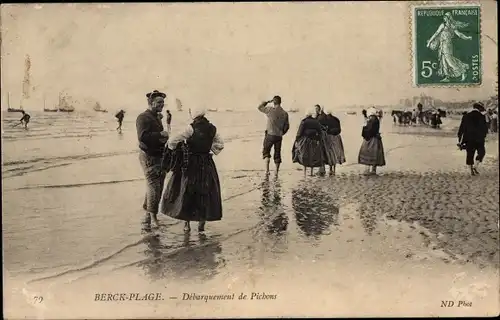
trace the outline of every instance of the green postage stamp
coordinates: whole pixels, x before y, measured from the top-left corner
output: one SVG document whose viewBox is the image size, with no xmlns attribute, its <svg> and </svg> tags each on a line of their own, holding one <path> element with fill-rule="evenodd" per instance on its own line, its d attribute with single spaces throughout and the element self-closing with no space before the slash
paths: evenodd
<svg viewBox="0 0 500 320">
<path fill-rule="evenodd" d="M 481 34 L 481 8 L 479 4 L 463 3 L 446 3 L 444 4 L 414 5 L 411 8 L 413 63 L 413 73 L 415 86 L 477 86 L 482 84 Z"/>
</svg>

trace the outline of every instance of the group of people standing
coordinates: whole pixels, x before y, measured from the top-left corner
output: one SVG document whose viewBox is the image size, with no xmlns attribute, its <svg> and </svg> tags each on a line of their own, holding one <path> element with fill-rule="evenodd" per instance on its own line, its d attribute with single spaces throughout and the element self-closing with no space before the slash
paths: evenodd
<svg viewBox="0 0 500 320">
<path fill-rule="evenodd" d="M 326 175 L 326 166 L 328 164 L 330 176 L 335 174 L 337 165 L 341 165 L 346 162 L 344 148 L 341 133 L 341 122 L 330 110 L 326 111 L 318 103 L 314 108 L 306 111 L 305 117 L 301 120 L 292 149 L 292 162 L 301 164 L 306 175 L 308 167 L 312 176 L 315 168 L 319 168 L 319 175 Z M 266 168 L 266 174 L 268 174 L 272 148 L 274 148 L 273 158 L 278 172 L 282 161 L 281 154 L 282 137 L 289 131 L 288 113 L 281 107 L 281 96 L 275 96 L 272 100 L 263 102 L 258 106 L 258 110 L 264 113 L 268 117 L 263 146 L 263 156 Z M 376 168 L 385 165 L 384 150 L 380 133 L 379 111 L 371 107 L 365 114 L 365 123 L 362 130 L 363 141 L 358 156 L 358 163 L 368 166 L 365 173 L 369 175 L 376 174 Z"/>
<path fill-rule="evenodd" d="M 148 109 L 137 117 L 136 125 L 140 151 L 139 158 L 146 180 L 146 194 L 143 206 L 146 212 L 144 221 L 145 229 L 149 229 L 151 225 L 160 226 L 157 216 L 159 212 L 176 219 L 185 221 L 184 231 L 191 231 L 190 221 L 198 221 L 198 232 L 204 232 L 206 221 L 216 221 L 222 219 L 222 203 L 219 177 L 212 156 L 220 153 L 224 147 L 224 143 L 217 132 L 217 128 L 205 118 L 205 109 L 190 109 L 189 112 L 192 119 L 192 123 L 176 135 L 171 135 L 169 121 L 166 132 L 163 127 L 161 114 L 164 107 L 165 94 L 156 90 L 147 94 Z M 173 172 L 166 186 L 165 181 L 168 172 Z"/>
<path fill-rule="evenodd" d="M 222 210 L 221 187 L 216 167 L 212 157 L 220 153 L 224 147 L 224 143 L 215 126 L 207 120 L 205 109 L 189 109 L 192 123 L 175 135 L 171 135 L 170 129 L 164 130 L 161 115 L 166 94 L 156 90 L 147 94 L 148 109 L 137 117 L 136 126 L 140 149 L 139 158 L 146 180 L 146 192 L 143 207 L 146 212 L 144 223 L 146 229 L 160 224 L 157 217 L 159 213 L 184 221 L 184 232 L 191 231 L 190 221 L 198 221 L 198 232 L 204 232 L 206 221 L 217 221 L 222 219 Z M 320 173 L 325 175 L 325 166 L 329 165 L 331 174 L 335 174 L 335 166 L 346 162 L 341 134 L 341 121 L 329 111 L 325 113 L 321 106 L 316 105 L 314 110 L 310 110 L 301 122 L 296 135 L 292 153 L 292 161 L 300 164 L 307 168 L 320 168 Z M 275 96 L 272 100 L 261 103 L 258 108 L 261 112 L 265 113 L 268 119 L 263 145 L 263 155 L 268 175 L 272 149 L 275 148 L 273 157 L 277 174 L 282 163 L 281 152 L 283 137 L 290 129 L 288 114 L 281 106 L 281 97 Z M 367 165 L 367 174 L 376 174 L 376 167 L 385 165 L 384 153 L 379 130 L 380 126 L 376 110 L 372 108 L 368 113 L 362 133 L 364 140 L 359 153 L 359 163 Z M 165 185 L 167 172 L 173 173 Z"/>
<path fill-rule="evenodd" d="M 442 123 L 441 117 L 442 109 L 435 109 L 431 111 L 423 111 L 423 105 L 420 103 L 418 103 L 417 108 L 410 111 L 409 110 L 403 111 L 392 110 L 393 123 L 405 126 L 424 124 L 428 125 L 433 128 L 439 128 Z"/>
<path fill-rule="evenodd" d="M 146 212 L 144 223 L 148 229 L 152 224 L 159 226 L 157 214 L 161 213 L 184 222 L 184 232 L 190 232 L 191 228 L 190 222 L 198 221 L 198 232 L 203 232 L 207 221 L 217 221 L 222 219 L 222 207 L 221 188 L 218 173 L 212 155 L 218 155 L 224 148 L 224 143 L 215 126 L 208 120 L 204 109 L 188 109 L 193 122 L 174 136 L 170 133 L 170 125 L 165 132 L 161 115 L 166 94 L 156 90 L 147 94 L 148 109 L 137 117 L 136 125 L 140 151 L 139 158 L 146 180 L 147 189 L 143 207 Z M 330 166 L 330 174 L 335 174 L 336 166 L 346 162 L 341 133 L 341 121 L 329 111 L 325 111 L 320 105 L 315 105 L 313 109 L 307 111 L 298 128 L 292 150 L 292 162 L 301 164 L 304 168 L 304 174 L 310 167 L 312 176 L 314 168 L 319 168 L 319 175 L 326 175 L 326 165 Z M 273 159 L 278 173 L 282 162 L 281 150 L 283 138 L 290 129 L 288 113 L 281 107 L 281 97 L 276 96 L 271 100 L 262 102 L 257 109 L 268 117 L 264 138 L 262 155 L 265 162 L 266 176 L 268 176 L 272 149 L 274 149 Z M 484 139 L 488 130 L 483 112 L 485 108 L 479 103 L 475 103 L 474 110 L 463 117 L 459 132 L 460 147 L 467 150 L 467 162 L 473 175 L 477 174 L 477 163 L 481 163 L 485 155 Z M 358 163 L 366 166 L 365 175 L 376 175 L 377 168 L 386 164 L 382 139 L 380 132 L 380 112 L 372 107 L 364 112 L 364 124 L 361 131 L 362 141 L 358 156 Z M 168 171 L 172 173 L 167 183 L 165 182 Z M 477 151 L 476 164 L 474 164 L 474 156 Z"/>
</svg>

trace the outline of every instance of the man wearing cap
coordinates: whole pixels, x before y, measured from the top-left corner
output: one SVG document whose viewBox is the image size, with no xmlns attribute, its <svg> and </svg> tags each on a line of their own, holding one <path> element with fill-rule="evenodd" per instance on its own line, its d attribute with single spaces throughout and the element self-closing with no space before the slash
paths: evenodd
<svg viewBox="0 0 500 320">
<path fill-rule="evenodd" d="M 164 129 L 161 120 L 158 116 L 163 110 L 166 94 L 155 90 L 146 95 L 148 103 L 148 109 L 138 116 L 136 122 L 136 126 L 140 150 L 139 155 L 139 159 L 145 175 L 147 185 L 146 196 L 143 207 L 146 211 L 146 214 L 144 223 L 147 229 L 151 226 L 151 221 L 157 226 L 159 225 L 157 218 L 158 209 L 166 173 L 162 169 L 162 159 L 165 146 L 168 139 L 168 134 Z"/>
<path fill-rule="evenodd" d="M 486 152 L 485 149 L 485 139 L 488 132 L 488 129 L 485 117 L 483 113 L 485 110 L 484 105 L 480 102 L 473 103 L 473 110 L 464 115 L 462 118 L 458 133 L 459 144 L 466 149 L 466 163 L 470 168 L 472 175 L 476 175 L 479 173 L 477 169 L 484 158 Z M 477 156 L 474 158 L 477 151 Z"/>
<path fill-rule="evenodd" d="M 280 165 L 282 161 L 281 156 L 282 139 L 289 129 L 289 121 L 288 114 L 281 106 L 281 96 L 275 96 L 272 100 L 263 102 L 258 106 L 258 110 L 267 115 L 267 123 L 263 145 L 263 157 L 265 161 L 266 169 L 266 174 L 268 174 L 271 155 L 270 153 L 272 148 L 274 147 L 274 154 L 273 158 L 276 166 L 276 173 L 278 173 Z M 272 107 L 267 105 L 272 102 Z"/>
</svg>

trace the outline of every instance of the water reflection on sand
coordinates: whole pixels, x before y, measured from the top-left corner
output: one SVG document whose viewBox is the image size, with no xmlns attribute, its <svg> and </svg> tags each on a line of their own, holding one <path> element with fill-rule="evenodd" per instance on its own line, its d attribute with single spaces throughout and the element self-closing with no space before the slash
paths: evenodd
<svg viewBox="0 0 500 320">
<path fill-rule="evenodd" d="M 158 235 L 151 234 L 145 238 L 145 243 L 147 247 L 144 253 L 147 258 L 142 262 L 139 265 L 151 279 L 156 280 L 167 279 L 173 276 L 182 279 L 201 279 L 206 280 L 215 276 L 220 268 L 224 266 L 224 259 L 221 258 L 222 249 L 217 237 L 209 237 L 202 233 L 194 234 L 184 233 L 183 238 L 182 246 L 176 250 L 168 251 L 169 247 L 162 243 L 162 238 Z"/>
<path fill-rule="evenodd" d="M 259 207 L 259 215 L 261 219 L 261 223 L 265 226 L 265 230 L 270 234 L 281 235 L 286 232 L 289 220 L 285 212 L 282 200 L 283 202 L 282 188 L 280 179 L 276 176 L 271 178 L 266 174 L 261 184 L 261 204 Z"/>
<path fill-rule="evenodd" d="M 299 228 L 305 236 L 318 240 L 320 239 L 321 235 L 328 234 L 328 231 L 331 225 L 338 225 L 339 209 L 335 199 L 329 194 L 325 192 L 317 185 L 313 183 L 305 183 L 303 182 L 292 189 L 292 206 L 297 224 Z"/>
</svg>

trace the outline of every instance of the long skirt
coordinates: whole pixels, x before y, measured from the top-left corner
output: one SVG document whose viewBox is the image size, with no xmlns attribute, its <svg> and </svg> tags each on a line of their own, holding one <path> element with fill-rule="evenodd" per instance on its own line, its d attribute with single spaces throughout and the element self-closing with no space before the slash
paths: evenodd
<svg viewBox="0 0 500 320">
<path fill-rule="evenodd" d="M 317 167 L 322 167 L 325 162 L 325 156 L 326 158 L 324 147 L 322 140 L 317 140 L 306 137 L 302 137 L 296 140 L 292 152 L 292 160 L 294 163 L 298 163 L 306 167 L 312 168 Z"/>
<path fill-rule="evenodd" d="M 139 159 L 146 179 L 146 192 L 145 199 L 143 205 L 143 209 L 149 212 L 154 214 L 158 213 L 159 204 L 166 175 L 162 169 L 161 165 L 162 157 L 155 157 L 148 155 L 143 151 L 140 151 L 139 155 Z"/>
<path fill-rule="evenodd" d="M 183 170 L 180 166 L 173 169 L 172 174 L 162 195 L 160 206 L 160 212 L 173 218 L 186 221 L 217 221 L 222 219 L 222 204 L 220 183 L 216 167 L 211 155 L 207 154 L 190 154 L 187 167 Z"/>
<path fill-rule="evenodd" d="M 342 164 L 346 162 L 343 144 L 342 139 L 340 135 L 336 135 L 324 134 L 323 139 L 325 146 L 326 159 L 325 163 L 331 166 L 339 164 Z"/>
<path fill-rule="evenodd" d="M 386 162 L 385 160 L 384 149 L 381 137 L 374 137 L 369 140 L 363 140 L 359 153 L 358 159 L 358 163 L 360 164 L 374 166 L 385 166 Z"/>
</svg>

